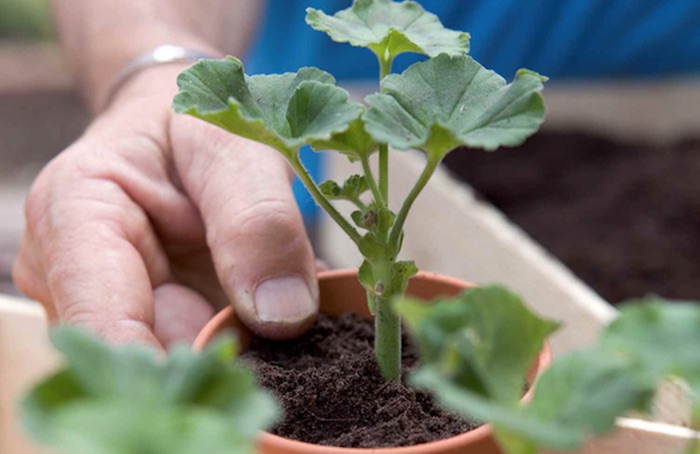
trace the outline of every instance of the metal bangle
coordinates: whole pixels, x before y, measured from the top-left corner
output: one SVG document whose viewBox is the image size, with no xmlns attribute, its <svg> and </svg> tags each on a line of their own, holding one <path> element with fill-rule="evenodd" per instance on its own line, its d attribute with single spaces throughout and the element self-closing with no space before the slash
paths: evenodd
<svg viewBox="0 0 700 454">
<path fill-rule="evenodd" d="M 216 57 L 197 50 L 174 45 L 163 45 L 153 49 L 134 58 L 115 75 L 101 100 L 102 102 L 98 104 L 102 110 L 108 107 L 119 90 L 135 75 L 145 69 L 156 66 L 174 63 L 195 63 L 202 59 L 211 59 Z"/>
</svg>

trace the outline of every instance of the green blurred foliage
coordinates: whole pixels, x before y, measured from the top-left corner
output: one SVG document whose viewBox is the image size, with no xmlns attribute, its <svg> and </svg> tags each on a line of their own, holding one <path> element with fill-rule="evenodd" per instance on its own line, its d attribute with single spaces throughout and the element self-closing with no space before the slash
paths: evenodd
<svg viewBox="0 0 700 454">
<path fill-rule="evenodd" d="M 0 0 L 0 39 L 36 40 L 49 39 L 53 36 L 49 9 L 48 0 Z"/>
</svg>

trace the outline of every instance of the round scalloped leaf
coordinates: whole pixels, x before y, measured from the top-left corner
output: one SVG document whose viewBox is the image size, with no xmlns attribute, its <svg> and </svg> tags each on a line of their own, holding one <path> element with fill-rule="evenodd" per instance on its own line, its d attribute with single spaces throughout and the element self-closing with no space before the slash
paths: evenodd
<svg viewBox="0 0 700 454">
<path fill-rule="evenodd" d="M 443 53 L 454 55 L 465 55 L 469 50 L 469 34 L 447 29 L 442 24 L 437 16 L 427 12 L 415 1 L 394 2 L 390 0 L 355 0 L 352 6 L 331 16 L 312 8 L 307 9 L 307 22 L 312 28 L 327 33 L 334 41 L 348 43 L 354 46 L 370 48 L 382 61 L 391 61 L 396 56 L 404 52 L 414 52 L 434 56 Z"/>
<path fill-rule="evenodd" d="M 514 81 L 509 84 L 495 72 L 486 69 L 470 57 L 441 55 L 427 61 L 414 64 L 401 75 L 391 75 L 382 82 L 383 93 L 368 96 L 366 100 L 370 107 L 364 116 L 367 131 L 377 142 L 386 143 L 398 149 L 418 148 L 441 157 L 460 145 L 491 150 L 504 146 L 516 146 L 535 133 L 544 119 L 545 110 L 541 92 L 546 78 L 527 70 L 518 71 Z"/>
<path fill-rule="evenodd" d="M 351 162 L 357 161 L 364 156 L 369 156 L 376 150 L 377 145 L 372 138 L 366 131 L 362 118 L 358 118 L 352 122 L 346 130 L 342 132 L 333 134 L 329 140 L 315 140 L 310 144 L 313 150 L 318 152 L 330 150 L 337 151 L 347 156 Z"/>
<path fill-rule="evenodd" d="M 348 93 L 335 85 L 335 80 L 330 74 L 315 68 L 303 68 L 296 73 L 287 73 L 279 75 L 246 76 L 240 60 L 230 56 L 221 60 L 203 60 L 184 71 L 178 78 L 179 92 L 174 101 L 173 106 L 176 112 L 189 114 L 221 127 L 230 132 L 266 144 L 289 156 L 295 153 L 300 147 L 316 141 L 328 141 L 349 129 L 351 124 L 363 113 L 362 105 L 348 102 Z"/>
</svg>

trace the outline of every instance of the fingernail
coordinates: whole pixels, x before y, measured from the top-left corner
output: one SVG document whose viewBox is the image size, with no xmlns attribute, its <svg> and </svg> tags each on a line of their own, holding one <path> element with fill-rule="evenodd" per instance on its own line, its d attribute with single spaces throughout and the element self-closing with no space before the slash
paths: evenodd
<svg viewBox="0 0 700 454">
<path fill-rule="evenodd" d="M 317 304 L 305 280 L 298 276 L 287 276 L 270 279 L 262 282 L 256 287 L 254 301 L 257 314 L 259 319 L 264 322 L 272 322 L 293 323 L 306 319 L 317 311 Z"/>
</svg>

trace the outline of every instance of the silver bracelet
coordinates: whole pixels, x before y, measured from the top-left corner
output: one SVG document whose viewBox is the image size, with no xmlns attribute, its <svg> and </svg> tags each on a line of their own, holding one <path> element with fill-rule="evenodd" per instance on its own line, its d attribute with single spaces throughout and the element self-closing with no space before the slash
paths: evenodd
<svg viewBox="0 0 700 454">
<path fill-rule="evenodd" d="M 153 49 L 134 58 L 115 75 L 98 105 L 102 111 L 107 108 L 118 91 L 135 75 L 145 69 L 156 66 L 174 63 L 195 63 L 202 59 L 211 59 L 216 57 L 197 50 L 174 45 L 163 45 Z"/>
</svg>

